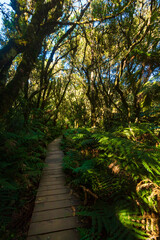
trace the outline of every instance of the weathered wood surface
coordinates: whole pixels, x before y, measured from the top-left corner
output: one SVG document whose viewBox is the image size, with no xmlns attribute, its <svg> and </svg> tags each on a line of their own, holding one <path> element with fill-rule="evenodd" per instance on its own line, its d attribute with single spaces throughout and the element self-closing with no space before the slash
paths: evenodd
<svg viewBox="0 0 160 240">
<path fill-rule="evenodd" d="M 79 225 L 78 220 L 75 216 L 75 207 L 77 204 L 77 200 L 70 194 L 70 190 L 65 184 L 65 176 L 62 170 L 62 166 L 63 152 L 59 149 L 60 141 L 60 137 L 49 144 L 48 149 L 46 160 L 47 165 L 44 170 L 40 183 L 36 198 L 34 210 L 33 212 L 27 240 L 76 240 L 80 239 L 76 229 Z"/>
</svg>

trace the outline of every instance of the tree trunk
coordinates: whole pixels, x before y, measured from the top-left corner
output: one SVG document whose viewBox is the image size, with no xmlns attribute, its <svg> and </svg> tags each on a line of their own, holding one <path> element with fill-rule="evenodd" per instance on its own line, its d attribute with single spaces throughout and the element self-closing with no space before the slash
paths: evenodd
<svg viewBox="0 0 160 240">
<path fill-rule="evenodd" d="M 125 114 L 127 118 L 127 122 L 130 123 L 131 119 L 131 115 L 130 108 L 125 98 L 124 94 L 120 88 L 119 85 L 119 80 L 117 79 L 115 83 L 115 89 L 118 93 L 119 94 L 123 105 L 126 113 Z"/>
<path fill-rule="evenodd" d="M 52 27 L 48 28 L 48 33 L 45 26 L 41 26 L 44 19 L 48 14 L 48 11 L 54 7 L 57 6 L 55 10 L 54 16 L 52 19 L 53 22 L 57 20 L 62 14 L 63 1 L 56 3 L 56 0 L 45 4 L 41 4 L 36 10 L 32 18 L 31 22 L 27 28 L 26 33 L 24 37 L 26 42 L 25 50 L 23 53 L 23 57 L 21 62 L 19 65 L 15 75 L 5 88 L 2 88 L 2 92 L 1 90 L 0 95 L 1 102 L 0 109 L 0 117 L 2 117 L 9 109 L 18 96 L 20 90 L 24 85 L 29 78 L 30 73 L 34 67 L 37 58 L 41 50 L 43 40 L 47 34 L 53 33 L 57 24 L 52 22 Z M 2 69 L 4 65 L 4 62 L 8 63 L 8 59 L 7 55 L 9 52 L 10 61 L 14 59 L 17 54 L 16 46 L 14 41 L 11 41 L 6 47 L 3 48 L 3 55 L 0 59 L 3 64 Z M 7 46 L 10 48 L 7 51 Z"/>
<path fill-rule="evenodd" d="M 94 127 L 96 126 L 96 107 L 94 102 L 91 102 L 91 126 Z"/>
<path fill-rule="evenodd" d="M 30 105 L 29 107 L 30 103 L 29 105 L 30 102 L 28 98 L 28 80 L 27 80 L 24 86 L 24 104 L 23 108 L 24 120 L 25 126 L 28 126 L 28 122 L 30 109 Z"/>
<path fill-rule="evenodd" d="M 12 63 L 12 61 L 17 55 L 18 54 L 24 50 L 24 44 L 19 44 L 19 40 L 13 39 L 11 39 L 7 44 L 7 45 L 3 47 L 0 51 L 0 71 L 4 70 L 6 65 L 7 67 L 9 63 Z"/>
<path fill-rule="evenodd" d="M 0 93 L 1 104 L 0 105 L 0 117 L 4 115 L 12 105 L 14 101 L 15 101 L 20 90 L 28 80 L 29 78 L 30 73 L 33 68 L 37 58 L 41 49 L 42 41 L 43 40 L 39 35 L 39 37 L 35 39 L 31 46 L 28 45 L 26 50 L 23 55 L 23 58 L 18 68 L 14 77 L 8 84 Z"/>
</svg>

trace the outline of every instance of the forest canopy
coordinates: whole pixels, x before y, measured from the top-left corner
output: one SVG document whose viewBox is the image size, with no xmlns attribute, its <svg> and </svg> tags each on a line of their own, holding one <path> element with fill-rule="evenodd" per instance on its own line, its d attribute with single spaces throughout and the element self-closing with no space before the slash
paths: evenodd
<svg viewBox="0 0 160 240">
<path fill-rule="evenodd" d="M 58 119 L 58 115 L 62 115 L 61 119 L 66 117 L 71 124 L 77 121 L 81 125 L 89 121 L 91 126 L 98 125 L 116 118 L 129 122 L 135 122 L 141 119 L 155 117 L 153 112 L 157 112 L 157 103 L 159 99 L 159 18 L 159 2 L 154 0 L 150 1 L 100 1 L 96 0 L 92 1 L 21 1 L 11 0 L 10 7 L 7 12 L 6 4 L 1 4 L 1 9 L 3 16 L 3 26 L 1 30 L 0 71 L 0 97 L 1 101 L 0 112 L 2 118 L 9 110 L 14 108 L 20 96 L 25 100 L 25 108 L 23 105 L 23 111 L 28 119 L 32 107 L 48 112 L 49 118 L 53 118 L 55 123 Z M 152 108 L 152 115 L 147 113 L 150 107 Z M 66 111 L 60 110 L 63 104 Z M 64 97 L 67 101 L 62 101 Z M 80 113 L 78 117 L 76 111 Z M 49 112 L 47 108 L 51 108 Z"/>
</svg>

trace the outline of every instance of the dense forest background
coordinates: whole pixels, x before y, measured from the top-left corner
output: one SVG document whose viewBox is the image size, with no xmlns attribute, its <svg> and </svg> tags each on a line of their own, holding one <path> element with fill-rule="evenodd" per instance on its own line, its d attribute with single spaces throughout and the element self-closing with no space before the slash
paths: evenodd
<svg viewBox="0 0 160 240">
<path fill-rule="evenodd" d="M 27 224 L 32 212 L 36 190 L 44 165 L 45 151 L 47 144 L 62 133 L 64 137 L 62 144 L 65 154 L 64 167 L 71 185 L 78 191 L 86 206 L 78 214 L 88 218 L 84 221 L 87 227 L 80 230 L 83 239 L 128 239 L 159 239 L 160 187 L 160 167 L 159 163 L 160 155 L 160 75 L 159 71 L 160 41 L 159 28 L 160 4 L 159 0 L 63 0 L 59 1 L 51 0 L 11 0 L 10 4 L 0 3 L 0 10 L 3 16 L 3 25 L 0 31 L 0 173 L 0 235 L 3 240 L 24 239 L 27 232 Z"/>
</svg>

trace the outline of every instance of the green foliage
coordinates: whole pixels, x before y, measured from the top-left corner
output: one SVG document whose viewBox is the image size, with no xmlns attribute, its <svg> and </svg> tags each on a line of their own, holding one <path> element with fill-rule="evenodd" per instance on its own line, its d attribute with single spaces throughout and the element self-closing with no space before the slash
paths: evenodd
<svg viewBox="0 0 160 240">
<path fill-rule="evenodd" d="M 100 200 L 97 203 L 91 207 L 86 207 L 81 208 L 81 211 L 77 213 L 80 216 L 87 216 L 91 218 L 92 222 L 92 227 L 87 231 L 87 235 L 85 232 L 85 237 L 81 239 L 92 239 L 96 240 L 104 238 L 103 233 L 105 229 L 106 238 L 111 240 L 122 239 L 132 240 L 137 239 L 146 239 L 147 235 L 142 231 L 137 228 L 142 228 L 142 224 L 138 222 L 141 220 L 141 217 L 136 217 L 137 212 L 135 212 L 129 203 L 129 202 L 122 200 L 116 206 L 112 204 L 108 205 L 104 202 Z M 137 220 L 139 221 L 134 221 Z"/>
<path fill-rule="evenodd" d="M 117 137 L 112 134 L 106 134 L 103 135 L 99 134 L 95 134 L 94 137 L 98 139 L 100 144 L 101 156 L 106 158 L 109 166 L 113 161 L 113 160 L 116 161 L 116 165 L 120 165 L 119 166 L 121 170 L 125 170 L 125 172 L 131 174 L 133 179 L 141 178 L 142 179 L 146 178 L 148 176 L 152 179 L 158 174 L 160 173 L 160 169 L 158 157 L 160 153 L 153 146 L 152 150 L 148 145 L 144 150 L 145 145 L 140 143 L 141 142 L 136 143 L 131 141 L 124 138 Z"/>
<path fill-rule="evenodd" d="M 72 129 L 64 132 L 62 146 L 65 154 L 63 168 L 70 176 L 71 183 L 79 190 L 84 186 L 92 193 L 87 199 L 89 207 L 82 215 L 89 216 L 92 220 L 91 228 L 81 230 L 83 239 L 132 239 L 144 237 L 144 233 L 138 232 L 142 227 L 137 225 L 130 219 L 136 219 L 146 211 L 158 213 L 157 198 L 159 193 L 160 171 L 159 162 L 160 152 L 160 134 L 159 121 L 160 117 L 159 52 L 159 30 L 158 26 L 159 8 L 159 1 L 145 1 L 109 0 L 77 1 L 76 6 L 74 1 L 42 1 L 10 0 L 11 9 L 6 9 L 7 4 L 0 4 L 0 9 L 3 16 L 3 26 L 0 39 L 1 48 L 0 89 L 1 102 L 0 109 L 0 196 L 1 203 L 0 210 L 1 237 L 5 240 L 11 238 L 17 240 L 17 235 L 11 231 L 10 223 L 14 221 L 12 216 L 17 212 L 17 208 L 23 207 L 27 201 L 35 196 L 35 190 L 44 165 L 45 149 L 48 141 L 61 134 L 61 128 L 70 126 L 96 126 L 108 130 L 109 132 L 94 128 Z M 95 194 L 100 201 L 96 205 L 92 206 Z M 65 24 L 57 24 L 60 21 L 73 26 L 68 30 Z M 110 205 L 112 210 L 112 215 L 108 214 Z M 134 206 L 134 216 L 130 211 Z M 140 122 L 141 124 L 130 124 Z"/>
<path fill-rule="evenodd" d="M 82 185 L 88 190 L 87 194 L 88 196 L 86 200 L 88 205 L 81 210 L 78 215 L 83 216 L 87 216 L 89 220 L 87 229 L 80 229 L 82 239 L 114 239 L 147 239 L 147 233 L 142 227 L 141 221 L 144 212 L 153 212 L 158 214 L 158 208 L 157 197 L 159 193 L 160 173 L 159 158 L 160 160 L 159 141 L 159 128 L 152 124 L 145 124 L 137 125 L 133 124 L 129 128 L 119 127 L 113 132 L 98 132 L 98 130 L 88 129 L 77 129 L 67 130 L 64 134 L 63 147 L 66 151 L 66 155 L 64 158 L 64 169 L 70 176 L 70 181 L 73 186 L 80 191 Z M 94 203 L 98 196 L 96 204 Z"/>
<path fill-rule="evenodd" d="M 14 111 L 13 110 L 8 113 L 8 118 L 1 120 L 0 135 L 0 197 L 1 201 L 0 208 L 0 234 L 2 240 L 11 239 L 15 239 L 19 240 L 23 238 L 26 233 L 26 227 L 32 213 L 30 209 L 33 203 L 42 171 L 45 165 L 44 161 L 46 153 L 46 148 L 48 141 L 52 141 L 60 132 L 59 128 L 52 127 L 51 122 L 44 126 L 42 117 L 39 121 L 36 119 L 32 119 L 28 121 L 28 125 L 26 125 L 20 110 Z M 17 228 L 23 221 L 26 225 L 21 227 L 21 229 Z M 27 211 L 23 215 L 22 211 Z M 13 226 L 16 221 L 17 226 Z"/>
<path fill-rule="evenodd" d="M 151 105 L 151 103 L 155 102 L 160 103 L 160 84 L 158 82 L 150 83 L 152 82 L 147 82 L 144 86 L 141 92 L 141 94 L 145 95 L 144 96 L 144 100 L 143 105 L 145 107 L 147 107 Z"/>
<path fill-rule="evenodd" d="M 71 170 L 71 171 L 75 169 L 77 167 L 77 163 L 80 161 L 81 157 L 78 151 L 75 151 L 71 150 L 67 152 L 67 154 L 64 158 L 63 166 L 64 170 Z"/>
<path fill-rule="evenodd" d="M 38 183 L 42 170 L 44 166 L 43 159 L 45 155 L 45 149 L 40 146 L 40 142 L 43 138 L 43 133 L 31 131 L 26 133 L 24 129 L 18 134 L 5 131 L 1 129 L 0 134 L 1 143 L 0 148 L 0 184 L 1 188 L 0 193 L 1 199 L 0 214 L 1 218 L 0 219 L 1 231 L 6 228 L 10 224 L 12 220 L 11 216 L 17 209 L 17 207 L 22 208 L 27 201 L 28 197 L 32 195 L 31 190 L 33 188 L 35 189 L 37 183 Z M 1 235 L 5 234 L 5 230 L 4 233 L 1 232 Z"/>
</svg>

